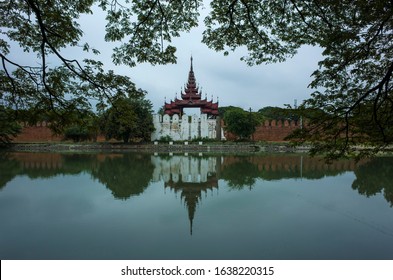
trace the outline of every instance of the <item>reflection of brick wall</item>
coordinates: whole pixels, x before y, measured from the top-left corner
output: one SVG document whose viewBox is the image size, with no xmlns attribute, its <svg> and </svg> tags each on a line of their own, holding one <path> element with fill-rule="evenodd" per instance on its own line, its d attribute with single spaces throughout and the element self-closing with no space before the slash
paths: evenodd
<svg viewBox="0 0 393 280">
<path fill-rule="evenodd" d="M 324 171 L 353 171 L 357 166 L 357 163 L 353 160 L 341 160 L 333 161 L 330 165 L 320 158 L 316 157 L 306 157 L 302 158 L 298 155 L 284 155 L 272 155 L 261 157 L 253 157 L 255 156 L 243 157 L 229 156 L 225 157 L 221 165 L 221 170 L 225 169 L 229 166 L 238 162 L 242 162 L 246 161 L 251 163 L 257 167 L 259 171 L 276 171 L 280 170 L 285 171 L 291 171 L 298 170 L 302 169 L 303 172 Z M 363 164 L 367 161 L 362 159 L 358 164 Z"/>
<path fill-rule="evenodd" d="M 299 124 L 293 121 L 290 122 L 286 120 L 282 122 L 282 121 L 271 120 L 271 121 L 267 120 L 262 124 L 257 127 L 255 132 L 252 138 L 255 141 L 284 141 L 285 137 L 289 135 L 293 131 L 298 128 L 299 128 Z M 227 140 L 235 140 L 236 138 L 235 136 L 229 133 L 225 134 Z"/>
<path fill-rule="evenodd" d="M 17 143 L 26 142 L 45 142 L 58 141 L 62 140 L 63 136 L 59 135 L 53 135 L 53 133 L 47 125 L 48 124 L 44 122 L 38 124 L 34 126 L 22 126 L 22 130 L 20 134 L 16 137 L 14 138 L 13 142 Z"/>
<path fill-rule="evenodd" d="M 33 153 L 15 152 L 17 153 L 12 153 L 11 158 L 17 160 L 23 168 L 32 169 L 38 169 L 42 168 L 47 169 L 60 169 L 63 167 L 64 163 L 62 155 L 54 153 Z"/>
</svg>

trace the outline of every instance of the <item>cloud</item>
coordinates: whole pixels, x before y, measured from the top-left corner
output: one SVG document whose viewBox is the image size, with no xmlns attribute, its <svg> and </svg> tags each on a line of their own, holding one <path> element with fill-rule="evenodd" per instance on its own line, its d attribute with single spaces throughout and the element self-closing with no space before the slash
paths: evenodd
<svg viewBox="0 0 393 280">
<path fill-rule="evenodd" d="M 98 56 L 91 56 L 102 61 L 107 69 L 112 69 L 119 74 L 129 76 L 136 85 L 148 92 L 147 98 L 151 100 L 156 112 L 164 103 L 164 98 L 168 101 L 179 95 L 181 87 L 186 83 L 190 66 L 190 55 L 194 57 L 194 70 L 197 82 L 209 99 L 213 96 L 215 101 L 219 98 L 220 106 L 238 106 L 246 109 L 251 108 L 255 111 L 266 106 L 283 106 L 283 104 L 292 104 L 296 98 L 299 103 L 310 96 L 311 90 L 306 87 L 311 81 L 310 74 L 318 68 L 317 63 L 321 58 L 321 50 L 317 48 L 308 46 L 301 48 L 296 56 L 283 63 L 256 66 L 250 67 L 240 60 L 240 57 L 246 54 L 244 48 L 239 49 L 227 56 L 209 49 L 201 43 L 203 28 L 203 20 L 201 16 L 201 25 L 190 32 L 182 34 L 180 38 L 174 38 L 173 42 L 177 49 L 178 64 L 152 66 L 145 63 L 132 68 L 125 66 L 114 65 L 111 58 L 112 48 L 119 44 L 105 42 L 104 38 L 106 21 L 104 12 L 97 8 L 92 15 L 84 15 L 79 19 L 84 35 L 80 43 L 88 42 L 91 47 L 99 49 L 102 53 Z M 79 48 L 62 49 L 62 54 L 68 58 L 85 59 L 87 54 Z M 202 13 L 207 14 L 208 9 L 204 9 Z"/>
<path fill-rule="evenodd" d="M 321 57 L 321 50 L 311 47 L 303 47 L 295 57 L 283 63 L 277 64 L 261 65 L 250 67 L 240 60 L 242 53 L 236 52 L 226 57 L 208 48 L 195 39 L 191 48 L 189 38 L 181 38 L 176 43 L 178 50 L 178 63 L 174 65 L 157 66 L 139 65 L 127 72 L 137 85 L 148 91 L 148 98 L 152 100 L 155 110 L 164 104 L 164 97 L 168 101 L 174 98 L 176 92 L 179 97 L 180 89 L 187 82 L 191 52 L 193 57 L 194 70 L 197 82 L 209 99 L 213 96 L 215 101 L 219 97 L 220 106 L 237 106 L 247 109 L 251 107 L 254 111 L 267 106 L 283 106 L 283 104 L 293 104 L 295 99 L 299 102 L 309 97 L 312 90 L 307 88 L 312 79 L 310 75 L 318 67 L 317 63 Z"/>
<path fill-rule="evenodd" d="M 307 46 L 301 48 L 296 56 L 282 63 L 254 66 L 250 67 L 239 59 L 246 54 L 245 49 L 239 49 L 227 56 L 209 49 L 205 44 L 201 44 L 203 25 L 188 33 L 184 33 L 180 38 L 175 38 L 173 41 L 177 49 L 177 64 L 152 66 L 148 64 L 140 64 L 133 68 L 123 66 L 115 67 L 120 74 L 127 75 L 140 87 L 148 92 L 148 98 L 153 102 L 155 112 L 163 105 L 165 97 L 167 102 L 180 94 L 180 90 L 187 81 L 190 64 L 190 56 L 193 56 L 194 70 L 197 82 L 209 99 L 213 96 L 215 101 L 219 97 L 220 106 L 237 106 L 247 109 L 251 107 L 254 111 L 266 106 L 282 106 L 286 104 L 293 104 L 295 99 L 300 102 L 310 96 L 311 90 L 307 88 L 312 79 L 310 77 L 311 73 L 318 68 L 317 64 L 321 57 L 321 50 L 315 47 Z M 109 52 L 106 56 L 107 65 L 111 64 Z"/>
</svg>

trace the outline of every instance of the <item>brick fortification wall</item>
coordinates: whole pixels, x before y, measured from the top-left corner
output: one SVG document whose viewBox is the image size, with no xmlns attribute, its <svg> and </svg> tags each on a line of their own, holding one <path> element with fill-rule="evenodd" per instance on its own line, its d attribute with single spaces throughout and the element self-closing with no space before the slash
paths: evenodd
<svg viewBox="0 0 393 280">
<path fill-rule="evenodd" d="M 266 121 L 257 127 L 255 132 L 252 136 L 253 141 L 273 141 L 277 142 L 284 141 L 285 137 L 289 135 L 293 131 L 298 128 L 300 128 L 300 123 L 293 121 L 270 120 L 266 120 Z M 226 140 L 234 140 L 237 138 L 230 133 L 225 133 Z"/>
<path fill-rule="evenodd" d="M 34 126 L 29 126 L 25 124 L 21 124 L 22 128 L 21 133 L 14 138 L 13 142 L 17 143 L 34 142 L 52 142 L 61 141 L 64 137 L 60 135 L 53 135 L 53 133 L 49 127 L 48 127 L 46 122 L 41 122 L 43 123 L 39 123 Z"/>
<path fill-rule="evenodd" d="M 293 121 L 280 121 L 273 120 L 269 121 L 265 121 L 264 123 L 257 127 L 252 139 L 255 141 L 273 141 L 277 142 L 284 141 L 285 137 L 289 135 L 292 131 L 300 127 L 300 124 Z M 50 129 L 47 125 L 48 124 L 44 122 L 38 124 L 34 126 L 30 126 L 24 125 L 20 134 L 16 138 L 12 141 L 16 143 L 35 142 L 54 142 L 63 140 L 63 135 L 54 135 Z M 237 138 L 235 136 L 229 133 L 225 132 L 225 138 L 228 140 L 234 140 Z M 102 142 L 106 140 L 103 136 L 98 136 L 97 142 Z M 225 130 L 225 124 L 224 127 Z"/>
<path fill-rule="evenodd" d="M 256 141 L 284 141 L 285 137 L 287 136 L 296 129 L 300 127 L 299 124 L 294 121 L 288 122 L 290 121 L 284 120 L 286 121 L 280 121 L 273 120 L 269 121 L 266 121 L 261 125 L 256 128 L 256 132 L 254 133 L 253 138 Z"/>
</svg>

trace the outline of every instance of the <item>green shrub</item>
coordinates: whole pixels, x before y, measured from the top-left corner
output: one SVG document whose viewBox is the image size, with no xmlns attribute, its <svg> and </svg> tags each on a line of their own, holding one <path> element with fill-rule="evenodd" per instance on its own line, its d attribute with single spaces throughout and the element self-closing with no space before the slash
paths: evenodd
<svg viewBox="0 0 393 280">
<path fill-rule="evenodd" d="M 65 130 L 64 135 L 65 140 L 72 140 L 75 142 L 86 141 L 95 139 L 95 134 L 90 132 L 87 128 L 76 125 L 69 127 Z"/>
</svg>

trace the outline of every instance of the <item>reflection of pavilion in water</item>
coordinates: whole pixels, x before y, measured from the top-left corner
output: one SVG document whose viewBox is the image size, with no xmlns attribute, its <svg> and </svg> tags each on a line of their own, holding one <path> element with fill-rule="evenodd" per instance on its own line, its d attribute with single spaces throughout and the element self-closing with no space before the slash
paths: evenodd
<svg viewBox="0 0 393 280">
<path fill-rule="evenodd" d="M 176 193 L 180 192 L 181 198 L 187 208 L 190 224 L 190 233 L 192 236 L 193 221 L 197 206 L 202 198 L 202 191 L 206 194 L 208 190 L 218 189 L 218 182 L 217 171 L 220 164 L 220 157 L 206 157 L 208 158 L 189 156 L 173 156 L 169 158 L 152 157 L 152 161 L 155 165 L 155 169 L 153 173 L 153 181 L 164 181 L 165 188 L 168 188 Z"/>
</svg>

